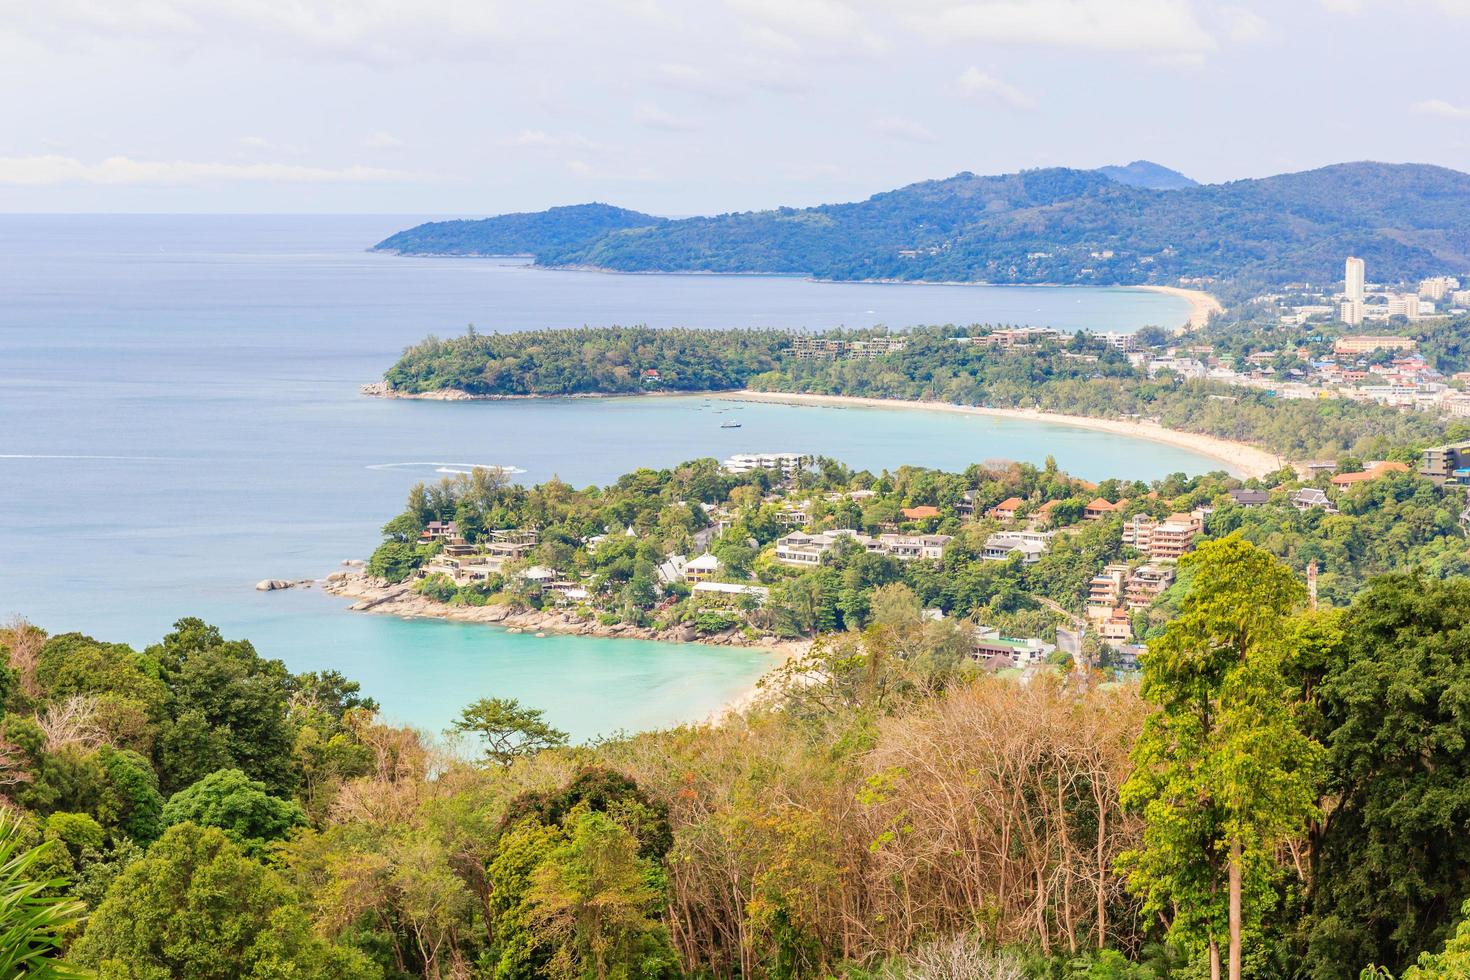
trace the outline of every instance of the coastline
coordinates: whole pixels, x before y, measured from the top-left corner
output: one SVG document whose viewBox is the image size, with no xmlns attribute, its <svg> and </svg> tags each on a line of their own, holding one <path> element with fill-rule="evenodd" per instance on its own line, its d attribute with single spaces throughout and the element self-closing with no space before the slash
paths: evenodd
<svg viewBox="0 0 1470 980">
<path fill-rule="evenodd" d="M 715 396 L 728 400 L 745 400 L 803 405 L 839 405 L 891 409 L 936 411 L 1051 423 L 1144 439 L 1197 452 L 1221 461 L 1243 477 L 1259 477 L 1288 465 L 1278 455 L 1247 443 L 1167 428 L 1152 422 L 1097 418 L 1039 411 L 1031 409 L 1013 409 L 972 407 L 947 403 L 818 394 L 752 391 L 748 389 Z"/>
<path fill-rule="evenodd" d="M 614 639 L 627 639 L 756 649 L 787 658 L 803 653 L 811 642 L 804 640 L 787 640 L 772 636 L 747 637 L 736 629 L 704 638 L 695 634 L 692 627 L 661 631 L 623 624 L 606 625 L 593 618 L 582 618 L 569 609 L 516 611 L 505 605 L 469 606 L 450 606 L 414 592 L 404 584 L 386 585 L 358 570 L 331 573 L 320 582 L 322 591 L 337 597 L 355 600 L 348 610 L 409 618 L 428 618 L 493 626 L 524 633 L 552 633 Z M 280 587 L 316 584 L 293 582 Z"/>
<path fill-rule="evenodd" d="M 412 394 L 389 391 L 384 381 L 362 386 L 362 393 L 373 397 L 439 401 L 506 401 L 551 398 L 587 399 L 643 397 L 694 397 L 771 402 L 798 405 L 859 406 L 883 409 L 936 411 L 1032 421 L 1069 426 L 1142 439 L 1188 450 L 1219 460 L 1241 478 L 1260 477 L 1290 464 L 1277 454 L 1245 442 L 1168 428 L 1153 422 L 1090 417 L 1023 409 L 973 407 L 943 402 L 786 392 L 771 392 L 742 389 L 690 392 L 596 393 L 552 396 L 530 395 L 476 395 L 452 389 Z"/>
<path fill-rule="evenodd" d="M 1141 285 L 1128 287 L 1178 297 L 1188 301 L 1190 308 L 1189 329 L 1199 329 L 1207 325 L 1212 314 L 1223 313 L 1223 306 L 1217 298 L 1206 291 L 1166 285 Z"/>
<path fill-rule="evenodd" d="M 684 643 L 752 649 L 769 655 L 771 660 L 758 677 L 700 722 L 715 725 L 757 704 L 765 693 L 763 686 L 765 679 L 782 666 L 805 654 L 812 646 L 812 640 L 785 640 L 770 635 L 751 639 L 734 630 L 711 637 L 700 637 L 691 629 L 658 631 L 619 624 L 605 625 L 594 619 L 582 619 L 569 610 L 541 611 L 513 611 L 505 606 L 460 607 L 445 605 L 413 592 L 404 585 L 382 585 L 358 570 L 331 573 L 319 583 L 323 592 L 337 597 L 355 599 L 349 611 L 413 618 L 426 618 L 484 625 L 518 633 L 572 635 L 608 639 L 632 639 L 670 643 Z M 282 587 L 309 586 L 317 582 L 282 583 Z"/>
</svg>

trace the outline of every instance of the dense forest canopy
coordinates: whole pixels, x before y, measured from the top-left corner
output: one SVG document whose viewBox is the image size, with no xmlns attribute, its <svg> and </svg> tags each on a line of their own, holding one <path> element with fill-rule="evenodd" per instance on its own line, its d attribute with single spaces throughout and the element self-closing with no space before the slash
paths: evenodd
<svg viewBox="0 0 1470 980">
<path fill-rule="evenodd" d="M 535 254 L 549 248 L 570 248 L 615 231 L 657 224 L 664 219 L 601 203 L 553 207 L 545 211 L 506 214 L 484 219 L 428 222 L 389 237 L 375 246 L 376 250 L 412 254 L 470 255 L 510 255 Z"/>
<path fill-rule="evenodd" d="M 1221 184 L 1158 189 L 1122 182 L 1102 172 L 1052 168 L 995 176 L 967 174 L 916 183 L 857 202 L 662 221 L 624 211 L 601 230 L 569 209 L 489 219 L 489 223 L 436 223 L 398 233 L 378 247 L 422 253 L 532 252 L 540 265 L 597 267 L 622 271 L 684 271 L 805 274 L 836 280 L 880 279 L 1014 283 L 1174 284 L 1181 277 L 1245 278 L 1268 283 L 1337 281 L 1345 254 L 1361 255 L 1380 278 L 1416 278 L 1470 265 L 1470 175 L 1432 165 L 1361 163 Z"/>
<path fill-rule="evenodd" d="M 480 395 L 518 395 L 631 394 L 648 390 L 691 391 L 725 390 L 743 387 L 751 375 L 774 368 L 778 352 L 789 344 L 789 335 L 775 331 L 732 330 L 720 331 L 612 327 L 530 331 L 487 335 L 473 332 L 446 341 L 432 337 L 408 349 L 384 377 L 394 390 L 412 393 L 449 389 Z"/>
<path fill-rule="evenodd" d="M 1399 574 L 1377 578 L 1345 609 L 1310 610 L 1299 578 L 1236 536 L 1208 543 L 1186 561 L 1179 607 L 1145 663 L 1144 684 L 1109 684 L 1067 667 L 1020 685 L 933 655 L 935 629 L 902 585 L 891 585 L 866 628 L 832 634 L 772 678 L 769 701 L 726 721 L 566 747 L 535 711 L 496 697 L 470 704 L 455 731 L 503 749 L 474 757 L 383 719 L 338 675 L 293 675 L 196 619 L 144 650 L 15 623 L 3 630 L 0 854 L 17 856 L 0 870 L 0 956 L 28 955 L 27 976 L 65 976 L 56 954 L 109 980 L 409 980 L 764 978 L 1080 980 L 1199 980 L 1214 959 L 1243 964 L 1242 977 L 1354 980 L 1371 964 L 1416 980 L 1462 979 L 1470 934 L 1462 919 L 1470 885 L 1464 664 L 1470 581 Z"/>
</svg>

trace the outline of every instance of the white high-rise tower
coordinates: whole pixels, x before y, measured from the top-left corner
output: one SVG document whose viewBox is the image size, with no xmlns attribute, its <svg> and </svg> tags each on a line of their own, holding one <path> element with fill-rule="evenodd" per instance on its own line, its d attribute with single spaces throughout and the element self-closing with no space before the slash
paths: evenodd
<svg viewBox="0 0 1470 980">
<path fill-rule="evenodd" d="M 1350 256 L 1346 259 L 1345 268 L 1345 293 L 1347 300 L 1362 303 L 1365 297 L 1365 262 L 1360 258 Z"/>
<path fill-rule="evenodd" d="M 1345 268 L 1345 299 L 1341 306 L 1340 319 L 1350 325 L 1356 325 L 1362 322 L 1364 314 L 1365 282 L 1365 262 L 1360 258 L 1351 256 L 1346 259 Z"/>
</svg>

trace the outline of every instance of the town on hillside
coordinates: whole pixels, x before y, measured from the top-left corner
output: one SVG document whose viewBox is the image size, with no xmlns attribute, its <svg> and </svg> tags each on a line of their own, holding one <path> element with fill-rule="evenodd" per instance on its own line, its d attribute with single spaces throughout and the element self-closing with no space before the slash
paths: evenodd
<svg viewBox="0 0 1470 980">
<path fill-rule="evenodd" d="M 985 464 L 954 475 L 904 466 L 894 474 L 854 473 L 835 461 L 789 452 L 735 454 L 719 464 L 700 460 L 665 472 L 641 471 L 602 491 L 515 487 L 502 480 L 461 477 L 445 480 L 385 528 L 388 538 L 360 576 L 382 583 L 359 607 L 408 593 L 445 611 L 490 605 L 505 614 L 536 613 L 536 629 L 575 628 L 618 635 L 634 626 L 657 638 L 759 643 L 864 627 L 874 590 L 897 583 L 910 589 L 925 620 L 951 623 L 964 632 L 964 657 L 988 671 L 1035 671 L 1059 664 L 1128 674 L 1174 612 L 1181 560 L 1201 541 L 1240 532 L 1294 563 L 1316 602 L 1346 603 L 1366 576 L 1462 552 L 1470 514 L 1463 493 L 1470 480 L 1470 443 L 1428 448 L 1414 467 L 1398 460 L 1310 462 L 1263 479 L 1239 480 L 1220 474 L 1145 483 L 1110 480 L 1100 484 L 1021 464 Z"/>
<path fill-rule="evenodd" d="M 1130 355 L 1152 377 L 1168 371 L 1181 378 L 1213 380 L 1263 390 L 1282 399 L 1340 398 L 1435 414 L 1447 418 L 1470 418 L 1470 370 L 1445 370 L 1441 360 L 1460 360 L 1459 342 L 1441 338 L 1455 319 L 1470 316 L 1470 290 L 1458 276 L 1436 275 L 1414 283 L 1391 285 L 1367 282 L 1365 260 L 1348 256 L 1341 289 L 1298 282 L 1267 293 L 1253 295 L 1231 309 L 1218 331 L 1234 334 L 1229 353 L 1193 337 L 1182 339 L 1166 352 Z M 1254 326 L 1259 344 L 1248 343 Z"/>
</svg>

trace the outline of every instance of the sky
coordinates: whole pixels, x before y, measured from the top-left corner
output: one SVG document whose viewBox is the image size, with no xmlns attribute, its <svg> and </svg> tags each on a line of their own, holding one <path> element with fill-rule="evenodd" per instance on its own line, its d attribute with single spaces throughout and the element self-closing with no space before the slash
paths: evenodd
<svg viewBox="0 0 1470 980">
<path fill-rule="evenodd" d="M 598 200 L 672 216 L 860 199 L 916 180 L 1050 166 L 1091 167 L 1147 158 L 1211 183 L 1361 159 L 1433 163 L 1470 172 L 1470 0 L 511 0 L 0 0 L 0 212 L 347 212 L 473 216 Z"/>
</svg>

